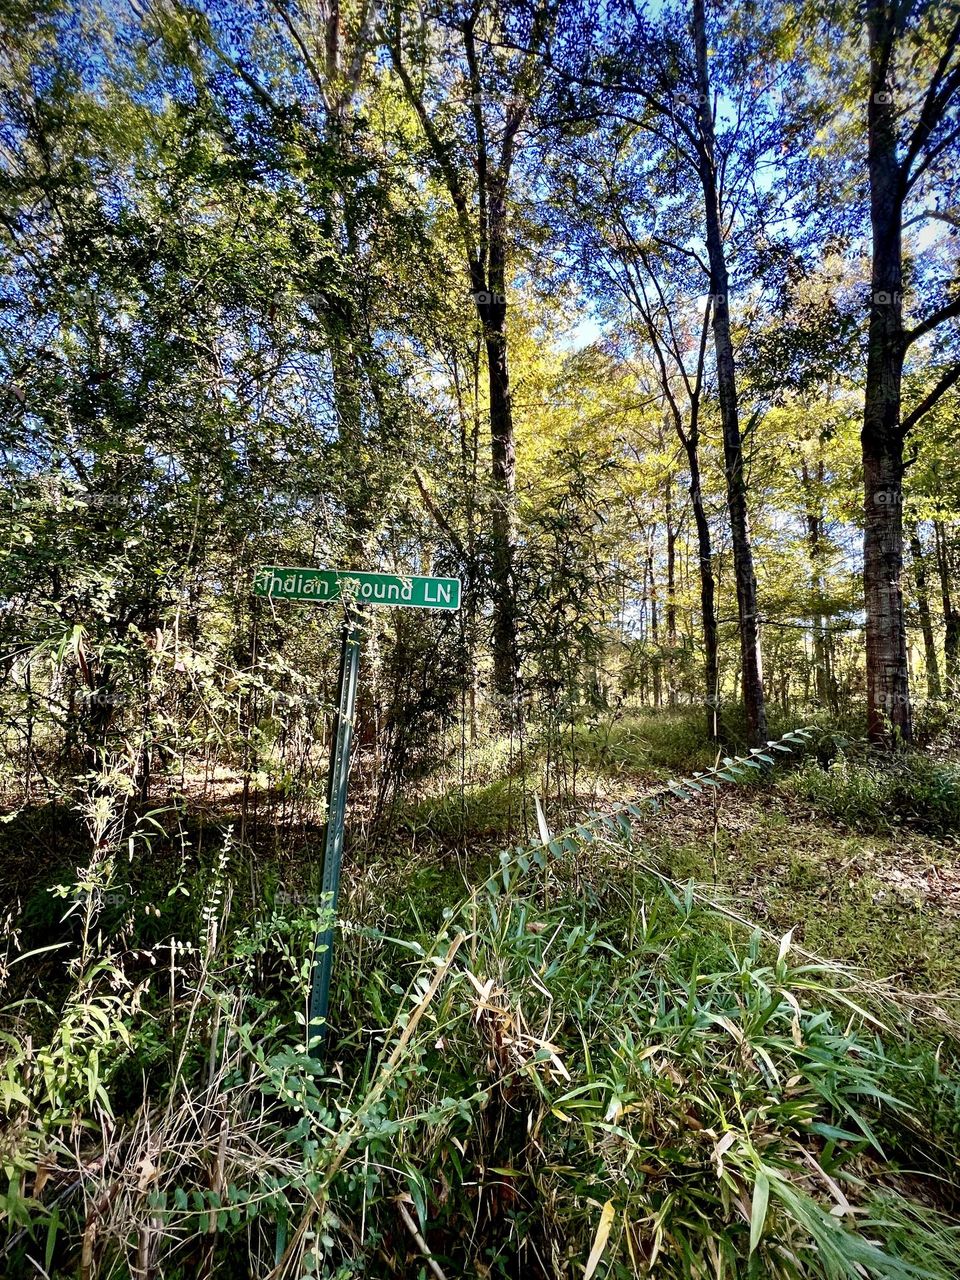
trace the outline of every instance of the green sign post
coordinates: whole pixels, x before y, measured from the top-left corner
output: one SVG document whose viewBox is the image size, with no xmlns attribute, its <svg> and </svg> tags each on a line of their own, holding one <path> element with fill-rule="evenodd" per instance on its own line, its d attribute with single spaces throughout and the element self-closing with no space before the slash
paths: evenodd
<svg viewBox="0 0 960 1280">
<path fill-rule="evenodd" d="M 345 607 L 336 707 L 333 728 L 327 794 L 327 817 L 320 897 L 328 919 L 317 935 L 308 1014 L 307 1039 L 313 1053 L 318 1053 L 326 1035 L 332 967 L 334 919 L 340 884 L 347 794 L 360 655 L 362 607 L 368 604 L 457 611 L 460 604 L 460 579 L 304 568 L 267 566 L 257 571 L 253 592 L 258 597 L 320 603 L 341 600 Z"/>
</svg>

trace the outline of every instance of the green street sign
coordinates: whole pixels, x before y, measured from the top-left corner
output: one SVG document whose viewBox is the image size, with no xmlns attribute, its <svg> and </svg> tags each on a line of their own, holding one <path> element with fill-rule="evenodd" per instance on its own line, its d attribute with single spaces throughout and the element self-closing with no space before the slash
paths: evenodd
<svg viewBox="0 0 960 1280">
<path fill-rule="evenodd" d="M 257 571 L 253 589 L 255 596 L 318 603 L 342 599 L 359 603 L 456 611 L 460 605 L 460 579 L 292 567 L 264 566 Z M 327 795 L 328 809 L 322 871 L 323 902 L 335 912 L 340 882 L 351 749 L 362 635 L 356 610 L 346 609 L 343 622 L 337 704 L 333 728 Z M 332 921 L 318 930 L 312 972 L 306 1039 L 311 1053 L 318 1057 L 326 1039 L 332 972 L 334 929 Z"/>
<path fill-rule="evenodd" d="M 287 599 L 315 602 L 330 602 L 342 597 L 351 598 L 360 603 L 457 611 L 460 605 L 460 580 L 452 578 L 413 576 L 293 567 L 266 566 L 258 570 L 254 585 L 254 595 L 274 599 Z"/>
</svg>

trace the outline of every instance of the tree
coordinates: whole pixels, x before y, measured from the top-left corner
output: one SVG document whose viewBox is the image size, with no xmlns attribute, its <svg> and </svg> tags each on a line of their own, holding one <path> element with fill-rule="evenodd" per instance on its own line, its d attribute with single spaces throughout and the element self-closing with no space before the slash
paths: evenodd
<svg viewBox="0 0 960 1280">
<path fill-rule="evenodd" d="M 724 242 L 721 208 L 722 190 L 714 123 L 715 101 L 711 91 L 704 0 L 693 0 L 693 34 L 695 49 L 699 132 L 695 152 L 702 187 L 705 216 L 705 235 L 710 271 L 710 293 L 713 303 L 713 328 L 719 401 L 723 435 L 726 483 L 737 589 L 743 692 L 750 742 L 761 743 L 766 736 L 760 632 L 756 579 L 748 523 L 746 487 L 733 342 L 731 337 L 729 299 L 730 284 Z"/>
<path fill-rule="evenodd" d="M 724 446 L 724 470 L 734 559 L 741 654 L 741 681 L 750 741 L 760 742 L 766 735 L 757 591 L 749 528 L 746 480 L 735 355 L 730 316 L 730 244 L 737 235 L 746 238 L 752 212 L 761 214 L 755 229 L 763 225 L 768 199 L 756 199 L 756 174 L 762 158 L 783 145 L 782 114 L 775 107 L 782 87 L 777 82 L 783 67 L 776 57 L 777 31 L 766 10 L 759 11 L 763 21 L 746 35 L 735 19 L 713 32 L 725 51 L 720 63 L 722 84 L 715 86 L 708 51 L 707 17 L 702 0 L 694 0 L 691 12 L 673 9 L 651 18 L 644 9 L 613 25 L 600 46 L 574 60 L 566 73 L 570 83 L 610 93 L 609 115 L 634 120 L 648 137 L 651 148 L 662 148 L 672 174 L 680 170 L 697 185 L 702 217 L 696 238 L 701 254 L 689 243 L 684 248 L 700 263 L 711 302 L 714 362 Z M 732 121 L 718 134 L 717 114 L 721 104 L 730 104 Z M 755 82 L 758 74 L 764 87 L 761 93 Z"/>
<path fill-rule="evenodd" d="M 960 10 L 957 5 L 919 2 L 891 5 L 882 0 L 867 0 L 868 45 L 867 162 L 870 197 L 872 275 L 862 443 L 864 482 L 864 575 L 868 716 L 868 731 L 873 741 L 912 740 L 912 723 L 902 582 L 904 442 L 912 429 L 960 377 L 960 360 L 952 361 L 920 401 L 903 414 L 901 405 L 904 363 L 909 351 L 946 321 L 960 315 L 960 281 L 955 279 L 940 303 L 908 329 L 904 319 L 903 229 L 905 204 L 921 198 L 960 153 Z"/>
<path fill-rule="evenodd" d="M 678 187 L 661 148 L 651 148 L 648 135 L 636 125 L 615 125 L 606 135 L 592 135 L 574 150 L 571 144 L 553 175 L 554 200 L 564 211 L 564 234 L 579 245 L 578 265 L 597 296 L 599 309 L 619 328 L 626 307 L 626 332 L 636 338 L 637 359 L 643 366 L 651 397 L 659 400 L 669 429 L 674 433 L 687 463 L 688 488 L 696 533 L 704 666 L 704 695 L 708 735 L 717 736 L 720 715 L 719 652 L 711 530 L 705 507 L 700 457 L 701 415 L 706 395 L 706 363 L 712 299 L 699 306 L 691 301 L 700 288 L 702 269 L 696 255 L 676 247 L 696 237 L 689 220 L 689 186 Z M 667 624 L 675 640 L 675 619 L 669 603 L 674 593 L 672 559 L 676 531 L 667 527 Z"/>
<path fill-rule="evenodd" d="M 547 0 L 538 0 L 522 38 L 524 49 L 518 55 L 495 44 L 509 28 L 510 11 L 476 0 L 457 22 L 435 14 L 433 25 L 421 25 L 413 36 L 406 29 L 403 7 L 395 2 L 381 33 L 405 96 L 420 122 L 428 151 L 454 213 L 466 275 L 482 329 L 488 381 L 493 498 L 490 521 L 494 607 L 493 652 L 495 689 L 513 716 L 516 712 L 516 682 L 518 671 L 515 569 L 516 543 L 515 487 L 516 453 L 508 358 L 507 309 L 510 187 L 524 130 L 544 74 L 543 60 L 555 14 Z M 455 70 L 450 80 L 448 59 Z"/>
</svg>

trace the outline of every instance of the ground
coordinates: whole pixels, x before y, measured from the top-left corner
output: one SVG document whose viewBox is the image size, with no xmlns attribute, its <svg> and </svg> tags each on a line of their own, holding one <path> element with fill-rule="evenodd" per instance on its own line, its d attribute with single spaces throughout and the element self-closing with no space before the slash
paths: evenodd
<svg viewBox="0 0 960 1280">
<path fill-rule="evenodd" d="M 851 789 L 860 803 L 847 802 L 849 820 L 838 819 L 836 786 L 827 798 L 806 796 L 804 782 L 834 775 L 819 767 L 813 749 L 779 765 L 772 775 L 665 806 L 640 829 L 644 845 L 656 866 L 677 881 L 693 880 L 755 923 L 781 935 L 788 931 L 809 950 L 926 995 L 940 994 L 955 1009 L 960 1001 L 960 832 L 948 831 L 933 835 L 916 829 L 911 814 L 891 811 L 872 793 L 866 805 L 857 764 L 851 765 Z M 575 792 L 543 803 L 552 828 L 580 820 L 587 810 L 611 811 L 661 787 L 665 780 L 711 764 L 711 751 L 677 744 L 646 716 L 620 722 L 615 734 L 595 732 L 578 772 Z M 479 877 L 491 850 L 525 834 L 535 839 L 536 823 L 531 800 L 522 821 L 519 780 L 487 779 L 482 770 L 479 782 L 444 787 L 409 808 L 404 822 L 420 839 L 426 879 L 435 874 L 435 859 L 454 841 L 463 823 L 468 830 L 466 866 L 477 861 Z M 937 754 L 947 769 L 960 757 L 960 752 L 940 749 Z M 542 796 L 550 789 L 531 773 L 530 786 Z"/>
<path fill-rule="evenodd" d="M 788 931 L 811 952 L 854 965 L 920 993 L 940 995 L 955 1008 L 960 997 L 960 833 L 925 834 L 905 815 L 863 805 L 862 785 L 847 820 L 837 819 L 837 791 L 811 799 L 797 779 L 828 777 L 810 751 L 786 759 L 770 774 L 664 807 L 638 829 L 644 848 L 660 870 L 679 882 L 691 880 L 759 925 L 782 935 Z M 344 876 L 344 907 L 362 917 L 374 908 L 373 897 L 422 900 L 427 912 L 462 896 L 465 885 L 482 882 L 503 846 L 537 839 L 536 793 L 553 831 L 582 820 L 588 811 L 610 812 L 714 760 L 686 720 L 640 716 L 620 718 L 614 729 L 598 726 L 576 739 L 574 759 L 544 772 L 543 756 L 528 750 L 523 776 L 509 744 L 489 745 L 465 758 L 456 756 L 373 824 L 361 778 L 354 781 Z M 246 824 L 238 809 L 243 785 L 237 773 L 223 769 L 188 786 L 187 839 L 181 872 L 186 883 L 201 873 L 226 824 L 244 832 L 254 848 L 250 866 L 260 892 L 307 893 L 322 854 L 322 827 L 318 820 L 279 822 L 277 796 L 255 789 Z M 9 815 L 1 834 L 4 870 L 3 901 L 25 905 L 25 919 L 53 923 L 63 905 L 49 897 L 49 886 L 72 878 L 87 852 L 77 814 L 53 805 Z M 138 879 L 156 879 L 157 898 L 165 898 L 173 882 L 169 845 L 160 840 L 138 854 Z"/>
</svg>

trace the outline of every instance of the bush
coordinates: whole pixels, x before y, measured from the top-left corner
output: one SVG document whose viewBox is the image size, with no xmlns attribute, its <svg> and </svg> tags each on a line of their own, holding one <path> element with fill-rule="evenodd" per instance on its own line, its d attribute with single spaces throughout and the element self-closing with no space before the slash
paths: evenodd
<svg viewBox="0 0 960 1280">
<path fill-rule="evenodd" d="M 914 706 L 914 742 L 918 747 L 930 749 L 940 749 L 956 751 L 960 746 L 960 709 L 955 701 L 943 699 L 917 700 Z"/>
<path fill-rule="evenodd" d="M 940 836 L 960 832 L 960 768 L 955 764 L 933 760 L 915 752 L 905 752 L 886 759 L 855 759 L 840 754 L 825 768 L 813 760 L 807 760 L 785 783 L 795 794 L 808 801 L 826 815 L 855 829 L 870 832 L 886 832 L 903 823 L 926 833 Z"/>
</svg>

